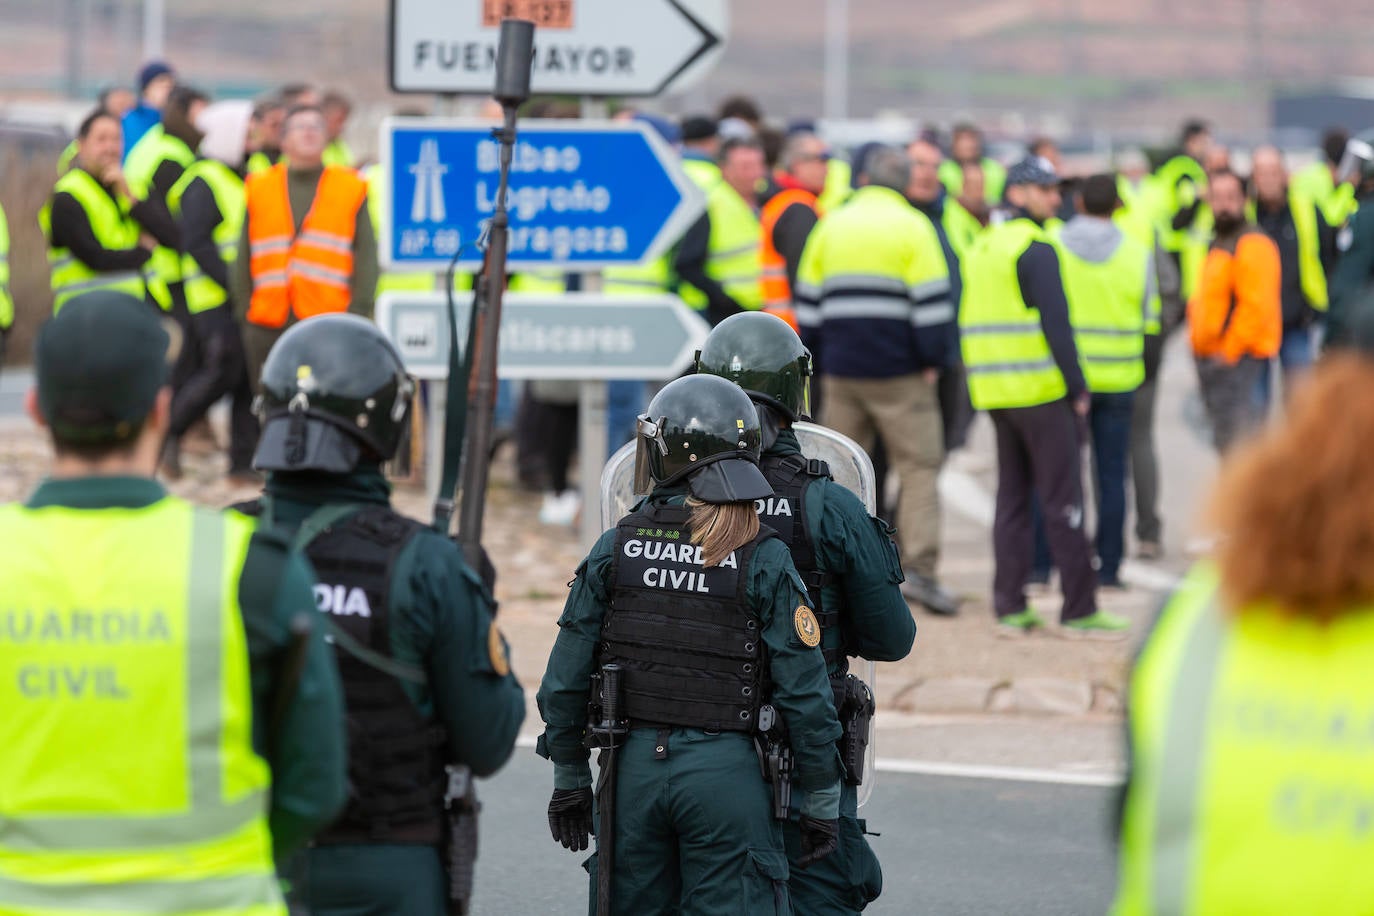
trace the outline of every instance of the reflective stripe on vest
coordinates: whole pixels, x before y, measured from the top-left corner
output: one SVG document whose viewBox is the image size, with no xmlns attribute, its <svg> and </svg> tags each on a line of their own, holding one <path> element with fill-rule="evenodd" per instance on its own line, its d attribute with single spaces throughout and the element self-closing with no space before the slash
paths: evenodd
<svg viewBox="0 0 1374 916">
<path fill-rule="evenodd" d="M 335 166 L 325 167 L 309 210 L 297 235 L 290 207 L 286 164 L 278 164 L 269 170 L 249 176 L 246 187 L 253 291 L 247 315 L 249 323 L 278 329 L 286 324 L 290 313 L 300 320 L 319 314 L 345 312 L 350 304 L 350 282 L 353 270 L 352 246 L 358 211 L 366 199 L 367 185 L 355 172 Z"/>
<path fill-rule="evenodd" d="M 1028 407 L 1064 398 L 1067 389 L 1041 328 L 1039 313 L 1024 302 L 1017 277 L 1016 262 L 1034 241 L 1049 241 L 1041 229 L 1028 219 L 1016 219 L 988 229 L 968 251 L 962 263 L 964 285 L 959 314 L 961 348 L 969 379 L 970 396 L 977 409 Z"/>
<path fill-rule="evenodd" d="M 379 275 L 376 290 L 377 295 L 387 292 L 404 292 L 433 291 L 436 287 L 436 276 L 435 272 L 399 269 L 383 270 Z M 375 237 L 381 239 L 381 217 L 388 203 L 388 191 L 384 173 L 379 163 L 374 163 L 361 170 L 361 174 L 366 182 L 368 190 L 368 211 Z"/>
<path fill-rule="evenodd" d="M 82 208 L 97 242 L 106 250 L 128 250 L 138 246 L 141 229 L 122 204 L 115 201 L 88 172 L 80 168 L 72 168 L 60 177 L 54 187 L 54 193 L 69 193 Z M 144 277 L 140 271 L 94 271 L 68 249 L 51 247 L 51 203 L 40 212 L 40 224 L 49 242 L 48 256 L 54 300 L 54 315 L 75 295 L 94 290 L 108 290 L 124 292 L 141 300 L 145 298 L 146 292 Z"/>
<path fill-rule="evenodd" d="M 780 218 L 792 205 L 803 205 L 815 211 L 817 207 L 817 196 L 800 188 L 784 189 L 772 197 L 764 206 L 760 217 L 761 239 L 762 294 L 765 305 L 775 307 L 790 305 L 792 301 L 792 293 L 787 277 L 785 257 L 777 250 L 774 238 L 775 229 Z"/>
<path fill-rule="evenodd" d="M 185 192 L 196 179 L 204 180 L 214 199 L 222 220 L 212 231 L 212 239 L 228 270 L 232 269 L 241 235 L 246 196 L 242 180 L 227 166 L 217 160 L 199 159 L 189 167 L 168 195 L 169 208 L 175 219 L 182 219 L 182 202 Z M 223 305 L 228 301 L 229 292 L 203 271 L 190 254 L 182 254 L 182 274 L 188 310 L 191 314 L 198 314 Z"/>
<path fill-rule="evenodd" d="M 1143 383 L 1145 375 L 1143 355 L 1145 327 L 1145 301 L 1150 253 L 1123 233 L 1116 249 L 1106 261 L 1092 262 L 1083 259 L 1063 244 L 1061 234 L 1055 233 L 1053 239 L 1060 256 L 1061 273 L 1080 361 L 1089 389 L 1094 392 L 1117 393 L 1133 391 Z"/>
<path fill-rule="evenodd" d="M 144 509 L 82 510 L 12 505 L 0 509 L 0 535 L 10 547 L 0 559 L 7 599 L 0 613 L 0 745 L 0 897 L 7 913 L 75 914 L 92 912 L 284 914 L 274 874 L 267 810 L 270 772 L 252 746 L 252 701 L 246 637 L 236 597 L 252 523 L 166 497 Z M 138 545 L 157 542 L 165 549 L 152 559 Z"/>
<path fill-rule="evenodd" d="M 755 310 L 764 305 L 761 269 L 761 235 L 758 217 L 740 195 L 729 185 L 720 180 L 707 195 L 707 210 L 710 220 L 710 235 L 705 270 L 706 274 L 722 286 L 726 294 L 744 309 Z M 707 307 L 707 296 L 693 287 L 684 286 L 682 297 L 689 306 L 701 310 Z"/>
</svg>

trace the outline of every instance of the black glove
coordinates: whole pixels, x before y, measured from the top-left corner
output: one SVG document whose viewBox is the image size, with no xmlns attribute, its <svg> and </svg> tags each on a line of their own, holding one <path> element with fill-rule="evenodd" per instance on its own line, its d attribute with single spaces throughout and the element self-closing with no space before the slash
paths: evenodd
<svg viewBox="0 0 1374 916">
<path fill-rule="evenodd" d="M 838 819 L 822 820 L 805 815 L 801 815 L 799 824 L 801 845 L 803 854 L 797 862 L 798 867 L 805 868 L 835 852 L 838 845 Z"/>
<path fill-rule="evenodd" d="M 569 790 L 555 789 L 548 808 L 548 820 L 553 839 L 571 851 L 581 851 L 587 849 L 592 828 L 593 794 L 590 787 Z"/>
</svg>

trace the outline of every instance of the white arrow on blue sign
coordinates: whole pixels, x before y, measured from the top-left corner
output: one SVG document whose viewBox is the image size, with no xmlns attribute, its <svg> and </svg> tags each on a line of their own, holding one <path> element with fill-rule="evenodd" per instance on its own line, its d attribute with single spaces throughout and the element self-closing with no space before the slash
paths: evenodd
<svg viewBox="0 0 1374 916">
<path fill-rule="evenodd" d="M 510 269 L 549 267 L 588 269 L 645 263 L 664 253 L 704 210 L 703 194 L 682 171 L 677 155 L 648 125 L 635 122 L 575 122 L 532 120 L 520 122 L 510 177 L 510 238 L 508 262 Z M 382 167 L 389 183 L 379 242 L 382 263 L 392 266 L 421 269 L 444 269 L 461 247 L 460 267 L 476 267 L 482 259 L 474 244 L 494 212 L 498 185 L 499 149 L 489 122 L 469 120 L 386 119 L 381 128 Z"/>
<path fill-rule="evenodd" d="M 674 295 L 608 295 L 591 293 L 509 293 L 503 299 L 497 370 L 502 379 L 561 379 L 581 381 L 620 379 L 668 380 L 685 372 L 710 329 L 702 318 Z M 380 295 L 376 305 L 376 322 L 397 347 L 408 372 L 421 379 L 446 380 L 449 370 L 448 302 L 441 292 L 397 292 Z M 455 299 L 460 344 L 464 342 L 473 293 L 456 293 Z"/>
</svg>

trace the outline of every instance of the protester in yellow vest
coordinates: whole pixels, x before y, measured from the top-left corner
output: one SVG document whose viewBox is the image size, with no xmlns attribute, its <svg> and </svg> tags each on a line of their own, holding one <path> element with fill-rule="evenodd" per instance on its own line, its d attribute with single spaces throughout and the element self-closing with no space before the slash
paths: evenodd
<svg viewBox="0 0 1374 916">
<path fill-rule="evenodd" d="M 1371 712 L 1374 707 L 1374 585 L 1367 553 L 1374 538 L 1374 468 L 1368 457 L 1374 429 L 1374 369 L 1366 352 L 1323 359 L 1289 404 L 1288 417 L 1223 467 L 1208 520 L 1217 536 L 1215 557 L 1194 570 L 1174 595 L 1141 653 L 1130 681 L 1129 716 L 1130 769 L 1121 829 L 1120 882 L 1114 916 L 1276 916 L 1368 913 L 1374 896 L 1374 870 L 1368 868 L 1374 771 L 1368 766 Z M 1361 347 L 1372 343 L 1366 326 Z"/>
<path fill-rule="evenodd" d="M 28 413 L 49 434 L 55 454 L 50 474 L 26 502 L 0 507 L 0 587 L 6 597 L 0 615 L 0 708 L 0 907 L 14 916 L 85 916 L 92 913 L 286 916 L 273 861 L 283 863 L 333 818 L 347 798 L 345 734 L 340 683 L 314 600 L 310 570 L 279 534 L 259 533 L 244 516 L 198 507 L 167 494 L 152 477 L 168 421 L 167 336 L 154 312 L 126 293 L 100 290 L 75 297 L 39 331 Z"/>
<path fill-rule="evenodd" d="M 252 392 L 240 333 L 235 321 L 229 287 L 229 273 L 236 257 L 247 202 L 242 177 L 233 164 L 241 163 L 251 107 L 246 100 L 211 104 L 201 113 L 197 126 L 205 133 L 199 149 L 203 155 L 190 164 L 168 194 L 169 205 L 183 232 L 182 276 L 189 319 L 188 329 L 198 357 L 186 378 L 176 387 L 171 409 L 170 427 L 161 467 L 168 479 L 180 478 L 179 444 L 182 437 L 225 395 L 231 396 L 228 481 L 235 485 L 261 485 L 261 479 L 250 466 L 258 424 L 252 412 Z"/>
<path fill-rule="evenodd" d="M 950 157 L 940 165 L 940 178 L 951 196 L 958 198 L 963 190 L 965 166 L 980 165 L 985 181 L 984 192 L 986 203 L 996 205 L 1002 201 L 1006 182 L 1006 171 L 1000 163 L 984 155 L 983 136 L 981 130 L 973 124 L 965 123 L 954 126 L 951 136 Z"/>
<path fill-rule="evenodd" d="M 674 268 L 684 284 L 680 293 L 688 305 L 701 311 L 712 325 L 739 311 L 760 309 L 763 303 L 761 230 L 758 213 L 757 185 L 766 175 L 762 148 L 755 140 L 733 138 L 721 145 L 719 159 L 721 178 L 707 193 L 707 211 L 688 231 L 679 246 Z"/>
<path fill-rule="evenodd" d="M 1270 400 L 1272 370 L 1275 363 L 1282 371 L 1285 393 L 1290 392 L 1295 381 L 1310 368 L 1314 359 L 1313 325 L 1328 308 L 1326 269 L 1336 261 L 1335 231 L 1327 224 L 1317 203 L 1291 185 L 1281 152 L 1273 146 L 1262 146 L 1253 150 L 1251 181 L 1253 220 L 1278 246 L 1282 266 L 1281 295 L 1283 318 L 1282 339 L 1277 357 L 1262 367 L 1258 395 L 1261 405 L 1267 406 Z"/>
<path fill-rule="evenodd" d="M 1159 197 L 1159 227 L 1161 243 L 1178 264 L 1182 280 L 1182 295 L 1185 300 L 1191 297 L 1201 260 L 1192 261 L 1184 257 L 1184 252 L 1199 238 L 1205 238 L 1205 233 L 1191 233 L 1202 206 L 1207 184 L 1207 174 L 1202 163 L 1212 145 L 1210 130 L 1205 122 L 1191 119 L 1182 126 L 1178 150 L 1155 171 L 1155 182 Z"/>
<path fill-rule="evenodd" d="M 1337 228 L 1343 227 L 1358 208 L 1354 188 L 1349 176 L 1340 176 L 1340 182 L 1336 173 L 1344 157 L 1349 140 L 1349 133 L 1343 128 L 1329 128 L 1323 135 L 1320 159 L 1292 176 L 1292 182 L 1295 189 L 1309 198 L 1321 209 L 1325 221 L 1330 225 Z"/>
<path fill-rule="evenodd" d="M 190 87 L 178 84 L 171 92 L 162 111 L 161 122 L 149 129 L 131 149 L 125 159 L 124 174 L 133 193 L 142 198 L 159 202 L 171 210 L 167 195 L 195 158 L 202 134 L 195 126 L 195 120 L 209 102 L 206 95 Z M 154 252 L 149 266 L 168 287 L 171 299 L 163 304 L 181 322 L 184 332 L 189 332 L 182 285 L 180 245 L 159 245 Z M 174 372 L 174 386 L 179 385 L 187 367 L 178 367 L 182 371 Z"/>
<path fill-rule="evenodd" d="M 990 227 L 961 259 L 964 286 L 959 315 L 959 330 L 973 407 L 988 411 L 996 430 L 999 479 L 995 528 L 994 612 L 1008 636 L 1044 627 L 1046 622 L 1026 601 L 1025 589 L 1032 561 L 1031 491 L 1040 499 L 1054 564 L 1059 569 L 1065 598 L 1061 613 L 1062 633 L 1072 637 L 1121 636 L 1129 622 L 1096 608 L 1096 578 L 1082 524 L 1084 516 L 1078 426 L 1089 410 L 1090 397 L 1071 328 L 1058 255 L 1042 226 L 1059 208 L 1058 177 L 1040 157 L 1029 157 L 1009 170 L 1007 189 L 1012 218 Z"/>
<path fill-rule="evenodd" d="M 156 275 L 150 263 L 153 249 L 160 243 L 172 246 L 179 245 L 179 232 L 164 206 L 157 201 L 140 199 L 131 192 L 120 165 L 122 143 L 119 122 L 109 113 L 99 109 L 86 116 L 78 130 L 78 153 L 74 166 L 55 183 L 52 199 L 40 212 L 39 220 L 49 245 L 48 253 L 55 312 L 76 294 L 97 289 L 115 289 L 145 300 L 159 308 L 170 299 L 165 282 Z"/>
<path fill-rule="evenodd" d="M 1115 176 L 1099 173 L 1080 182 L 1075 203 L 1080 214 L 1051 234 L 1059 256 L 1070 321 L 1090 396 L 1088 422 L 1097 505 L 1094 547 L 1098 559 L 1097 576 L 1100 587 L 1121 587 L 1119 572 L 1124 555 L 1124 532 L 1126 512 L 1126 484 L 1135 392 L 1146 379 L 1145 342 L 1147 334 L 1159 334 L 1159 303 L 1154 276 L 1154 251 L 1124 233 L 1111 219 L 1119 201 Z M 1042 567 L 1033 572 L 1047 574 L 1049 569 Z"/>
</svg>

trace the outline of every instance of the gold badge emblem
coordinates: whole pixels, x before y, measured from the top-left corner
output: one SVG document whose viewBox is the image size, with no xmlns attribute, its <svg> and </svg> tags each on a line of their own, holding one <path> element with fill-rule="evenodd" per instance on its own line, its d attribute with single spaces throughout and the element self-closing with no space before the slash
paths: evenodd
<svg viewBox="0 0 1374 916">
<path fill-rule="evenodd" d="M 490 626 L 488 642 L 489 654 L 492 667 L 496 674 L 503 677 L 510 673 L 510 666 L 506 648 L 498 627 L 494 623 Z"/>
<path fill-rule="evenodd" d="M 819 645 L 821 637 L 820 627 L 812 609 L 804 605 L 799 605 L 794 612 L 794 624 L 798 637 L 807 646 L 813 648 Z"/>
</svg>

